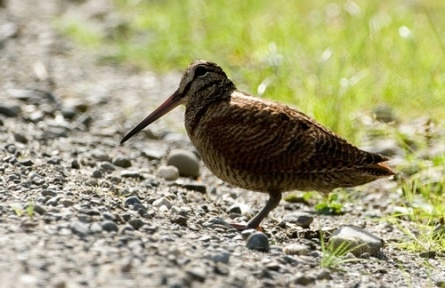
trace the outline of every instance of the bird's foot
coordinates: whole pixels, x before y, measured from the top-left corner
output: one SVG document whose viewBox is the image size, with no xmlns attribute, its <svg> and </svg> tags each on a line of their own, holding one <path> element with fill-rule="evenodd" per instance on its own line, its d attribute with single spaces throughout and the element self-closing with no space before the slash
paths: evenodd
<svg viewBox="0 0 445 288">
<path fill-rule="evenodd" d="M 256 227 L 253 227 L 248 224 L 242 224 L 234 223 L 230 223 L 229 225 L 241 232 L 242 231 L 250 229 L 254 229 L 260 232 L 263 232 L 263 230 L 260 226 Z"/>
</svg>

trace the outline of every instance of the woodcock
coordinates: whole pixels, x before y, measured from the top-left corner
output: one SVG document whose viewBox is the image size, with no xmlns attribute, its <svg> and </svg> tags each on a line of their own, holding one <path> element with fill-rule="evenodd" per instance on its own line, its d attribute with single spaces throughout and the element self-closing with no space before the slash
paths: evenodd
<svg viewBox="0 0 445 288">
<path fill-rule="evenodd" d="M 185 128 L 193 144 L 200 154 L 205 165 L 219 178 L 233 185 L 246 189 L 269 194 L 269 198 L 264 208 L 244 226 L 236 225 L 239 229 L 253 228 L 258 229 L 261 221 L 279 204 L 283 192 L 293 190 L 328 192 L 339 187 L 351 187 L 361 185 L 386 176 L 396 175 L 385 163 L 390 158 L 361 150 L 339 137 L 305 114 L 282 104 L 257 98 L 240 91 L 217 64 L 204 61 L 195 61 L 185 70 L 178 89 L 158 108 L 148 116 L 122 139 L 121 144 L 153 122 L 181 104 L 185 104 Z"/>
</svg>

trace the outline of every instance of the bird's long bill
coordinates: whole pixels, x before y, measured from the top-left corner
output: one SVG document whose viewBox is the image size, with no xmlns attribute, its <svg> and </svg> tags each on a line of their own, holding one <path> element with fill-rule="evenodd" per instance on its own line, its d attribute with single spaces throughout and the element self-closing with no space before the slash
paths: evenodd
<svg viewBox="0 0 445 288">
<path fill-rule="evenodd" d="M 150 114 L 127 134 L 125 136 L 121 141 L 120 144 L 122 144 L 147 126 L 167 113 L 182 103 L 180 94 L 177 89 L 169 98 L 154 111 Z"/>
</svg>

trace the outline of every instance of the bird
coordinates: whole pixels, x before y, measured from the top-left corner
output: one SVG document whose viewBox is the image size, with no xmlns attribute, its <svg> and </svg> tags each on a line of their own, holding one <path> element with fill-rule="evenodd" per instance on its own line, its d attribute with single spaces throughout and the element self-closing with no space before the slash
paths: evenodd
<svg viewBox="0 0 445 288">
<path fill-rule="evenodd" d="M 191 63 L 184 73 L 177 89 L 169 98 L 122 138 L 121 145 L 137 133 L 179 105 L 185 105 L 184 123 L 186 131 L 203 162 L 214 175 L 231 185 L 257 192 L 267 193 L 269 197 L 263 208 L 245 225 L 233 224 L 238 230 L 253 229 L 261 230 L 260 224 L 274 208 L 278 206 L 284 192 L 295 191 L 316 191 L 327 193 L 339 187 L 355 187 L 378 179 L 392 176 L 396 174 L 386 163 L 391 159 L 386 156 L 361 150 L 343 138 L 338 136 L 307 115 L 284 104 L 261 98 L 239 91 L 220 66 L 215 63 L 202 60 L 198 60 Z"/>
</svg>

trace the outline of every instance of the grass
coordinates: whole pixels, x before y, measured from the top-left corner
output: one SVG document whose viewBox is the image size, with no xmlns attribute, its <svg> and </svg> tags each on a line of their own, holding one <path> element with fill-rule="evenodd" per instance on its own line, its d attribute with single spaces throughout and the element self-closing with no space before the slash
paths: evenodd
<svg viewBox="0 0 445 288">
<path fill-rule="evenodd" d="M 402 118 L 409 119 L 424 116 L 426 111 L 437 120 L 445 115 L 445 75 L 441 65 L 445 56 L 444 42 L 445 20 L 441 14 L 445 5 L 443 1 L 331 1 L 267 1 L 263 0 L 231 1 L 176 0 L 154 1 L 116 0 L 120 16 L 126 20 L 107 32 L 96 30 L 94 24 L 71 17 L 61 21 L 59 27 L 63 32 L 96 49 L 98 43 L 107 48 L 106 60 L 123 61 L 159 71 L 183 70 L 193 59 L 205 59 L 219 62 L 241 89 L 261 96 L 289 103 L 298 107 L 343 136 L 360 143 L 363 125 L 354 120 L 357 115 L 371 115 L 372 107 L 384 103 L 394 108 Z"/>
<path fill-rule="evenodd" d="M 406 152 L 406 167 L 397 168 L 405 174 L 398 187 L 402 204 L 409 212 L 401 218 L 399 214 L 390 216 L 391 221 L 405 220 L 415 224 L 417 230 L 429 229 L 445 218 L 444 157 L 435 155 L 421 158 L 418 151 L 429 151 L 445 140 L 440 131 L 445 114 L 445 73 L 443 67 L 445 55 L 445 1 L 437 0 L 398 1 L 392 0 L 384 1 L 348 0 L 284 1 L 249 0 L 241 1 L 167 0 L 163 1 L 115 0 L 117 21 L 106 29 L 98 29 L 92 17 L 86 20 L 72 14 L 56 21 L 59 30 L 75 39 L 84 46 L 101 52 L 102 60 L 130 64 L 164 73 L 172 70 L 181 71 L 194 59 L 204 59 L 216 62 L 222 66 L 229 76 L 243 91 L 295 105 L 334 131 L 359 145 L 366 136 L 395 139 Z M 397 123 L 368 125 L 378 105 L 386 105 L 395 111 Z M 403 130 L 398 123 L 409 123 L 421 117 L 425 118 L 425 127 L 419 131 Z M 318 209 L 339 212 L 342 204 L 332 197 Z M 415 240 L 410 249 L 418 251 L 424 248 L 415 245 L 428 240 L 410 237 Z M 443 239 L 435 237 L 429 245 L 443 247 Z M 439 171 L 435 181 L 428 171 Z M 429 131 L 433 123 L 438 127 L 437 132 Z M 413 234 L 402 229 L 406 235 Z"/>
</svg>

